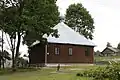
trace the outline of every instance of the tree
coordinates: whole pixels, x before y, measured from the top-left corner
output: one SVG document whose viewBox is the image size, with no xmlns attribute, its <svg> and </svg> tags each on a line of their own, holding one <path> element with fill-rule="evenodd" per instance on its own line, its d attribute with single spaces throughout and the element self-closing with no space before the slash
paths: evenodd
<svg viewBox="0 0 120 80">
<path fill-rule="evenodd" d="M 4 54 L 2 55 L 2 59 L 4 62 L 7 58 L 7 60 L 11 60 L 10 54 L 5 50 L 3 51 L 4 52 L 0 51 L 0 54 Z"/>
<path fill-rule="evenodd" d="M 117 49 L 120 49 L 120 42 L 117 47 Z"/>
<path fill-rule="evenodd" d="M 25 37 L 24 35 L 24 40 L 27 45 L 29 46 L 34 42 L 37 40 L 42 41 L 40 42 L 45 41 L 47 40 L 44 38 L 43 37 L 44 34 L 47 34 L 49 36 L 51 34 L 55 36 L 56 38 L 57 36 L 57 30 L 52 29 L 59 21 L 59 15 L 58 8 L 55 3 L 57 1 L 51 0 L 31 0 L 28 7 L 27 5 L 25 9 L 26 10 L 24 14 L 28 15 L 26 16 L 30 18 L 30 21 L 28 21 L 28 25 L 32 26 L 31 29 L 32 30 L 27 30 L 26 33 Z"/>
<path fill-rule="evenodd" d="M 4 40 L 3 35 L 4 34 L 2 30 L 2 38 L 0 35 L 0 44 L 1 50 L 0 51 L 1 61 L 0 65 L 1 63 L 0 67 L 2 65 L 4 69 L 4 66 L 6 59 L 9 60 L 11 60 L 10 55 L 4 48 L 4 45 L 2 44 L 6 44 Z"/>
<path fill-rule="evenodd" d="M 108 41 L 106 47 L 112 47 L 112 46 Z"/>
<path fill-rule="evenodd" d="M 89 13 L 86 9 L 87 8 L 84 8 L 82 4 L 78 3 L 79 4 L 74 4 L 70 5 L 66 12 L 65 18 L 65 22 L 66 24 L 77 32 L 78 32 L 83 35 L 88 39 L 93 39 L 93 35 L 94 29 L 95 28 L 93 24 L 94 24 L 94 23 L 93 19 Z"/>
<path fill-rule="evenodd" d="M 3 50 L 0 50 L 1 60 L 1 65 L 3 69 L 5 68 L 4 63 L 5 65 L 6 60 L 11 60 L 10 55 L 6 50 L 2 51 Z"/>
<path fill-rule="evenodd" d="M 27 44 L 28 46 L 32 44 L 35 40 L 43 41 L 43 35 L 45 34 L 49 35 L 50 34 L 57 35 L 57 30 L 52 29 L 52 27 L 58 23 L 59 19 L 59 14 L 58 9 L 55 3 L 57 1 L 53 0 L 1 0 L 2 7 L 1 5 L 0 8 L 0 18 L 1 30 L 2 28 L 5 32 L 9 34 L 11 43 L 10 48 L 11 46 L 13 65 L 13 69 L 16 69 L 17 62 L 19 55 L 19 49 L 21 41 L 22 36 L 23 38 L 23 42 Z M 18 45 L 15 45 L 16 44 Z"/>
</svg>

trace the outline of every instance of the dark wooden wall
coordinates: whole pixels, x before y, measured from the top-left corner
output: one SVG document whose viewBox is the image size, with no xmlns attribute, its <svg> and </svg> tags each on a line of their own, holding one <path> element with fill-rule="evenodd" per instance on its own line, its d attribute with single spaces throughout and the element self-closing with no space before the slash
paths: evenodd
<svg viewBox="0 0 120 80">
<path fill-rule="evenodd" d="M 30 56 L 30 64 L 34 64 L 45 63 L 45 45 L 43 44 L 38 44 L 33 47 L 29 49 L 31 49 L 29 53 L 30 54 L 29 58 Z"/>
<path fill-rule="evenodd" d="M 62 45 L 64 44 L 50 44 L 48 45 L 48 49 L 49 55 L 47 57 L 47 62 L 50 63 L 93 63 L 94 59 L 93 60 L 93 55 L 94 47 L 84 46 L 72 45 L 66 44 Z M 55 49 L 53 48 L 58 47 L 60 48 L 60 54 L 58 55 L 55 54 Z M 68 53 L 68 48 L 73 48 L 73 53 L 71 57 Z M 89 50 L 89 54 L 90 52 L 89 56 L 85 56 L 85 49 L 88 48 Z"/>
<path fill-rule="evenodd" d="M 65 44 L 50 44 L 49 42 L 48 47 L 48 51 L 49 55 L 47 55 L 47 63 L 93 63 L 94 60 L 93 55 L 94 47 L 86 46 L 73 45 Z M 36 64 L 45 63 L 45 45 L 41 45 L 39 44 L 31 48 L 30 55 L 30 64 Z M 58 55 L 55 54 L 55 47 L 59 47 L 60 49 L 60 54 Z M 72 48 L 73 52 L 74 53 L 70 56 L 68 53 L 68 48 Z M 89 50 L 89 54 L 90 52 L 89 56 L 85 56 L 85 49 L 88 48 Z"/>
</svg>

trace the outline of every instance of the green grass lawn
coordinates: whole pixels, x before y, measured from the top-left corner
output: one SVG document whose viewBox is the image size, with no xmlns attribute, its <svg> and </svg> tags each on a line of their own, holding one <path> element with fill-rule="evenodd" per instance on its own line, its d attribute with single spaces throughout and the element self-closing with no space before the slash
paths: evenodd
<svg viewBox="0 0 120 80">
<path fill-rule="evenodd" d="M 94 69 L 99 67 L 100 65 L 96 65 L 90 66 L 92 65 L 85 66 L 87 65 L 83 65 L 81 66 L 71 66 L 61 67 L 60 72 L 56 72 L 56 67 L 46 68 L 39 69 L 36 71 L 31 71 L 21 72 L 17 72 L 9 74 L 0 75 L 0 80 L 92 80 L 91 78 L 83 77 L 76 76 L 76 74 L 85 70 Z M 101 60 L 105 59 L 107 58 L 108 60 L 109 57 L 95 57 L 98 61 Z M 103 67 L 107 65 L 101 65 L 102 68 Z M 118 57 L 113 57 L 116 58 L 120 58 Z M 111 56 L 110 58 L 111 59 Z"/>
<path fill-rule="evenodd" d="M 94 62 L 97 64 L 105 64 L 103 65 L 108 64 L 110 64 L 110 61 L 115 61 L 120 62 L 120 56 L 105 56 L 103 57 L 97 56 L 94 57 Z"/>
<path fill-rule="evenodd" d="M 56 68 L 44 68 L 40 70 L 28 72 L 18 72 L 10 74 L 5 75 L 1 75 L 0 78 L 0 80 L 92 80 L 89 78 L 76 76 L 77 73 L 89 68 L 90 70 L 90 68 L 94 68 L 98 66 L 85 66 L 87 67 L 83 66 L 85 67 L 81 66 L 77 67 L 79 66 L 75 67 L 65 67 L 67 68 L 63 67 L 61 68 L 60 72 L 56 72 Z M 72 69 L 77 69 L 75 70 L 70 70 Z"/>
<path fill-rule="evenodd" d="M 0 75 L 0 80 L 92 80 L 91 78 L 83 77 L 76 76 L 76 74 L 85 70 L 94 69 L 99 67 L 100 65 L 96 65 L 90 66 L 92 65 L 85 66 L 87 65 L 83 65 L 81 66 L 69 66 L 61 67 L 60 72 L 56 72 L 56 67 L 46 68 L 39 69 L 36 71 L 31 71 L 21 72 L 17 72 L 9 74 Z M 98 60 L 106 59 L 106 57 L 96 57 L 97 61 Z M 103 67 L 107 65 L 101 65 L 102 68 Z"/>
<path fill-rule="evenodd" d="M 104 57 L 96 56 L 95 55 L 94 60 L 99 61 L 106 61 L 114 59 L 120 59 L 120 56 L 106 56 Z"/>
</svg>

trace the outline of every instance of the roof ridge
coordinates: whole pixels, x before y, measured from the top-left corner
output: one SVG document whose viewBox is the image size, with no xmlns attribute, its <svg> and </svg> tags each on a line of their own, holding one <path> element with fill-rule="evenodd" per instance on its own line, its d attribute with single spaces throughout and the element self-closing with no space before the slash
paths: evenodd
<svg viewBox="0 0 120 80">
<path fill-rule="evenodd" d="M 81 45 L 92 46 L 97 46 L 91 41 L 90 41 L 82 35 L 75 31 L 63 22 L 58 23 L 55 27 L 52 28 L 54 29 L 58 29 L 58 34 L 59 34 L 61 35 L 57 38 L 56 38 L 51 35 L 48 36 L 44 35 L 43 37 L 47 38 L 47 41 L 50 43 L 56 43 L 69 44 Z M 38 43 L 37 41 L 36 43 Z"/>
<path fill-rule="evenodd" d="M 63 22 L 61 22 L 57 24 L 54 28 L 54 29 L 58 29 L 58 34 L 60 34 L 59 38 L 54 38 L 51 36 L 50 36 L 46 39 L 48 39 L 48 42 L 52 42 L 55 43 L 53 42 L 60 43 L 67 43 L 71 44 L 69 43 L 77 44 L 86 45 L 95 46 L 95 44 L 90 41 L 82 35 L 75 31 Z"/>
</svg>

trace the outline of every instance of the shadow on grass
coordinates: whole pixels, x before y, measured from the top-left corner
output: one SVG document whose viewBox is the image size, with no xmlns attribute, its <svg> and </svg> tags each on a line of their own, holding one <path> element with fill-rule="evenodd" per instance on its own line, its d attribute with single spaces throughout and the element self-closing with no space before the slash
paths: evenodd
<svg viewBox="0 0 120 80">
<path fill-rule="evenodd" d="M 41 69 L 31 68 L 19 68 L 15 71 L 12 71 L 12 68 L 7 68 L 3 69 L 0 69 L 0 75 L 7 75 L 16 73 L 21 72 L 28 72 L 40 70 Z"/>
</svg>

